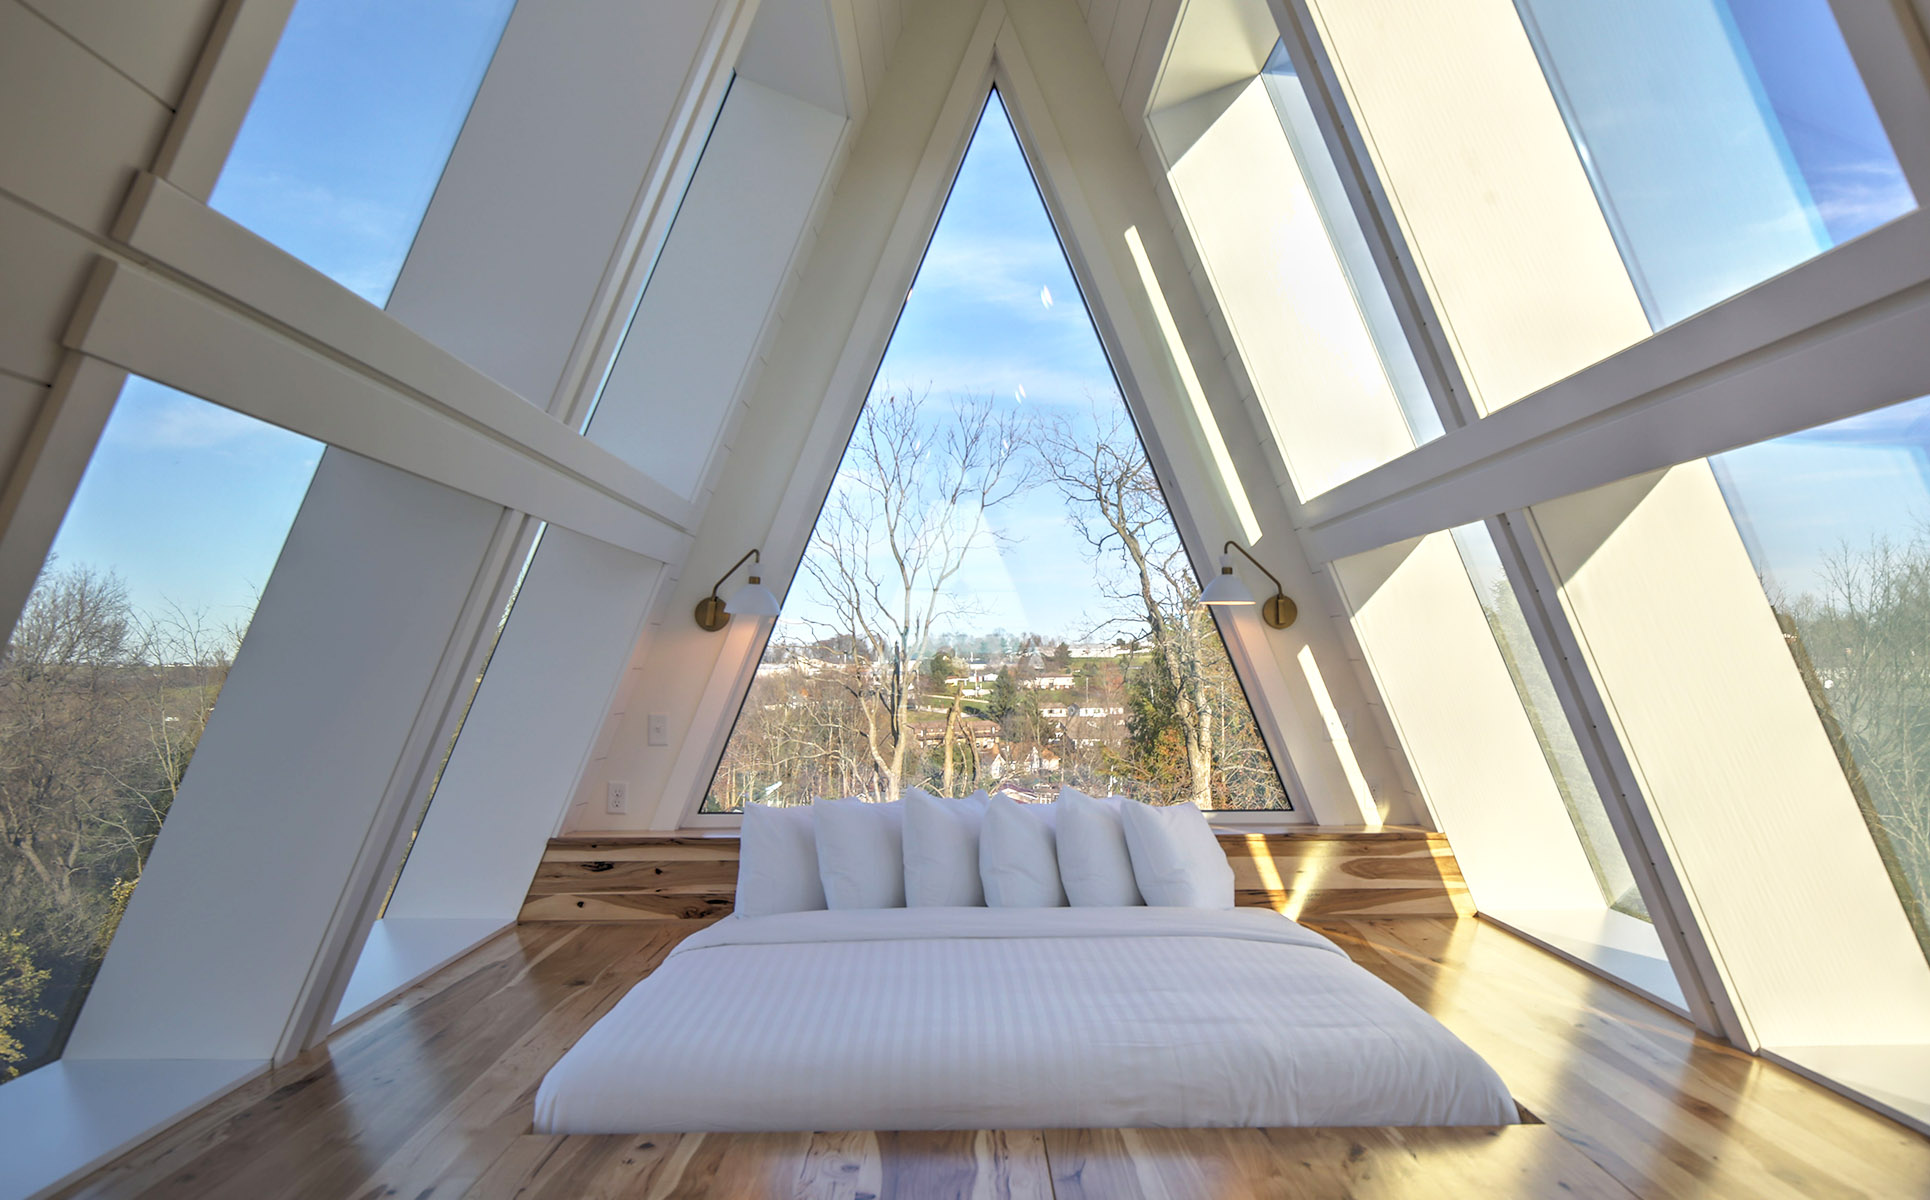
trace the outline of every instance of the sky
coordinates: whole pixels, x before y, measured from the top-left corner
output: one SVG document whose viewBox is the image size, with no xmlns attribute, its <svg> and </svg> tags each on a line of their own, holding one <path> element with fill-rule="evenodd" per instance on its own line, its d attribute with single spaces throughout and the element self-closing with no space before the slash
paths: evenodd
<svg viewBox="0 0 1930 1200">
<path fill-rule="evenodd" d="M 1089 428 L 1094 405 L 1109 419 L 1124 403 L 1055 231 L 997 93 L 988 100 L 879 368 L 871 394 L 927 390 L 934 399 L 989 396 L 1003 408 L 1038 418 L 1060 415 Z M 1069 525 L 1060 495 L 1047 484 L 992 512 L 993 522 L 1007 538 L 1003 547 L 981 538 L 958 578 L 956 592 L 972 598 L 976 612 L 959 632 L 1037 633 L 1050 638 L 1082 640 L 1112 614 L 1094 593 L 1095 572 L 1085 541 Z M 777 640 L 808 637 L 808 621 L 826 619 L 828 611 L 807 573 L 800 570 L 789 595 Z"/>
<path fill-rule="evenodd" d="M 1905 545 L 1930 526 L 1930 397 L 1923 397 L 1795 434 L 1714 456 L 1709 460 L 1753 561 L 1768 590 L 1793 600 L 1805 594 L 1824 597 L 1829 592 L 1825 569 L 1831 556 L 1865 550 L 1877 539 Z"/>
<path fill-rule="evenodd" d="M 386 301 L 512 7 L 512 0 L 300 0 L 212 198 L 214 207 L 379 305 Z M 55 544 L 56 562 L 118 572 L 140 609 L 204 612 L 219 625 L 245 619 L 267 579 L 322 450 L 316 442 L 135 378 L 130 380 Z M 1086 403 L 1120 404 L 1115 382 L 1011 128 L 995 96 L 967 156 L 878 374 L 879 387 L 929 388 L 937 395 L 988 395 L 1032 413 L 1084 414 Z M 1821 557 L 1838 544 L 1906 534 L 1927 512 L 1924 402 L 1720 456 L 1717 470 L 1759 567 L 1789 591 L 1814 588 Z M 1894 164 L 1859 86 L 1846 90 L 1840 40 L 1812 36 L 1822 1 L 1728 0 L 1735 27 L 1787 132 L 1792 166 L 1801 168 L 1836 241 L 1867 228 L 1868 213 L 1851 220 L 1860 164 Z M 1079 638 L 1104 612 L 1093 607 L 1093 571 L 1055 496 L 1045 490 L 999 516 L 1011 546 L 975 553 L 962 584 L 983 601 L 978 627 Z M 1889 192 L 1877 206 L 1883 216 L 1912 201 Z M 807 610 L 813 598 L 803 589 L 792 596 L 793 614 Z"/>
<path fill-rule="evenodd" d="M 1567 0 L 1522 0 L 1519 6 L 1653 326 L 1668 326 L 1916 207 L 1914 200 L 1827 0 L 1672 0 L 1668 3 L 1577 4 Z"/>
</svg>

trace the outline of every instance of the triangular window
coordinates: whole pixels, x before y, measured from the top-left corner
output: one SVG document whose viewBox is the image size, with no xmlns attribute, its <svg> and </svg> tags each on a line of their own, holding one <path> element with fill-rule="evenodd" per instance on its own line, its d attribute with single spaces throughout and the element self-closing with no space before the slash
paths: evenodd
<svg viewBox="0 0 1930 1200">
<path fill-rule="evenodd" d="M 1279 809 L 1291 807 L 1187 558 L 1160 488 L 1011 124 L 996 91 L 988 100 L 703 806 L 706 813 L 739 810 L 746 801 L 799 805 L 821 795 L 895 798 L 906 785 L 952 794 L 999 787 L 1049 800 L 1061 784 L 1160 803 L 1190 800 L 1211 808 Z"/>
</svg>

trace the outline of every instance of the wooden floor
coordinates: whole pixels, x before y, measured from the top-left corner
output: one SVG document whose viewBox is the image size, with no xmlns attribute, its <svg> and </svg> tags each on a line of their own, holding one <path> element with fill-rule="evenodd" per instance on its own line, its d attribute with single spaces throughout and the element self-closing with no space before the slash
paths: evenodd
<svg viewBox="0 0 1930 1200">
<path fill-rule="evenodd" d="M 534 1089 L 560 1052 L 687 933 L 689 923 L 520 926 L 304 1056 L 155 1139 L 62 1195 L 267 1198 L 642 1197 L 954 1198 L 1483 1197 L 1930 1197 L 1930 1142 L 1786 1071 L 1694 1035 L 1684 1022 L 1479 920 L 1397 918 L 1319 924 L 1360 962 L 1440 1018 L 1495 1066 L 1522 1104 L 1547 1123 L 1488 1130 L 1046 1131 L 557 1137 L 529 1133 Z"/>
</svg>

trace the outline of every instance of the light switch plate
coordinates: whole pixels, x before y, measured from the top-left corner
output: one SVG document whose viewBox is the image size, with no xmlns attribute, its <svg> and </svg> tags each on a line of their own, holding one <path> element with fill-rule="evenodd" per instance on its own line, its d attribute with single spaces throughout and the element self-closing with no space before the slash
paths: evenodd
<svg viewBox="0 0 1930 1200">
<path fill-rule="evenodd" d="M 652 746 L 667 746 L 669 742 L 667 714 L 653 713 L 648 715 L 647 724 L 647 736 L 648 744 Z"/>
</svg>

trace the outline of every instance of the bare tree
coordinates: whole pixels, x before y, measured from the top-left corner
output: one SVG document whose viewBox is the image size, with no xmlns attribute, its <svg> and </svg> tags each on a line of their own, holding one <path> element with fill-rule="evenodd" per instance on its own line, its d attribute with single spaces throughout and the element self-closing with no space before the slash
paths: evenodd
<svg viewBox="0 0 1930 1200">
<path fill-rule="evenodd" d="M 1822 596 L 1805 595 L 1794 600 L 1772 596 L 1772 602 L 1816 708 L 1874 840 L 1925 952 L 1930 955 L 1930 526 L 1904 542 L 1878 538 L 1860 549 L 1841 546 L 1824 560 Z"/>
<path fill-rule="evenodd" d="M 0 665 L 0 1056 L 0 1071 L 35 1065 L 58 1044 L 58 1026 L 71 1017 L 127 903 L 213 709 L 242 631 L 212 631 L 204 617 L 171 606 L 157 619 L 136 614 L 119 579 L 84 567 L 57 569 L 50 563 L 37 583 Z"/>
<path fill-rule="evenodd" d="M 1186 771 L 1185 798 L 1203 808 L 1214 808 L 1215 712 L 1204 639 L 1218 635 L 1206 626 L 1211 619 L 1197 603 L 1199 589 L 1164 498 L 1129 416 L 1118 406 L 1108 413 L 1095 403 L 1091 406 L 1093 434 L 1060 417 L 1041 432 L 1042 460 L 1068 504 L 1074 523 L 1097 559 L 1120 557 L 1126 567 L 1122 584 L 1112 585 L 1112 599 L 1124 602 L 1125 621 L 1144 621 L 1160 685 L 1166 689 L 1174 724 L 1182 740 Z M 1101 587 L 1112 573 L 1100 571 Z"/>
<path fill-rule="evenodd" d="M 954 586 L 971 552 L 1003 538 L 987 515 L 1037 484 L 1038 474 L 1024 422 L 986 397 L 937 402 L 928 394 L 886 390 L 867 402 L 803 564 L 831 613 L 825 632 L 843 639 L 856 669 L 845 677 L 859 705 L 862 735 L 873 768 L 866 789 L 878 798 L 896 798 L 904 784 L 911 747 L 910 718 L 916 703 L 920 664 L 932 650 L 939 627 L 964 615 L 970 602 Z"/>
<path fill-rule="evenodd" d="M 77 886 L 93 866 L 101 822 L 118 812 L 125 793 L 117 772 L 133 755 L 129 726 L 120 720 L 138 639 L 125 588 L 117 578 L 81 568 L 44 573 L 17 625 L 0 677 L 0 842 L 8 851 L 8 892 L 25 893 L 22 872 L 31 875 L 40 894 L 57 910 L 76 913 L 81 907 Z"/>
<path fill-rule="evenodd" d="M 120 809 L 103 814 L 101 822 L 111 839 L 128 852 L 137 878 L 162 823 L 177 797 L 245 633 L 245 626 L 215 627 L 204 611 L 190 611 L 177 604 L 164 601 L 162 613 L 134 618 L 137 633 L 125 720 L 144 734 L 147 756 L 127 763 L 115 774 L 124 795 Z"/>
</svg>

